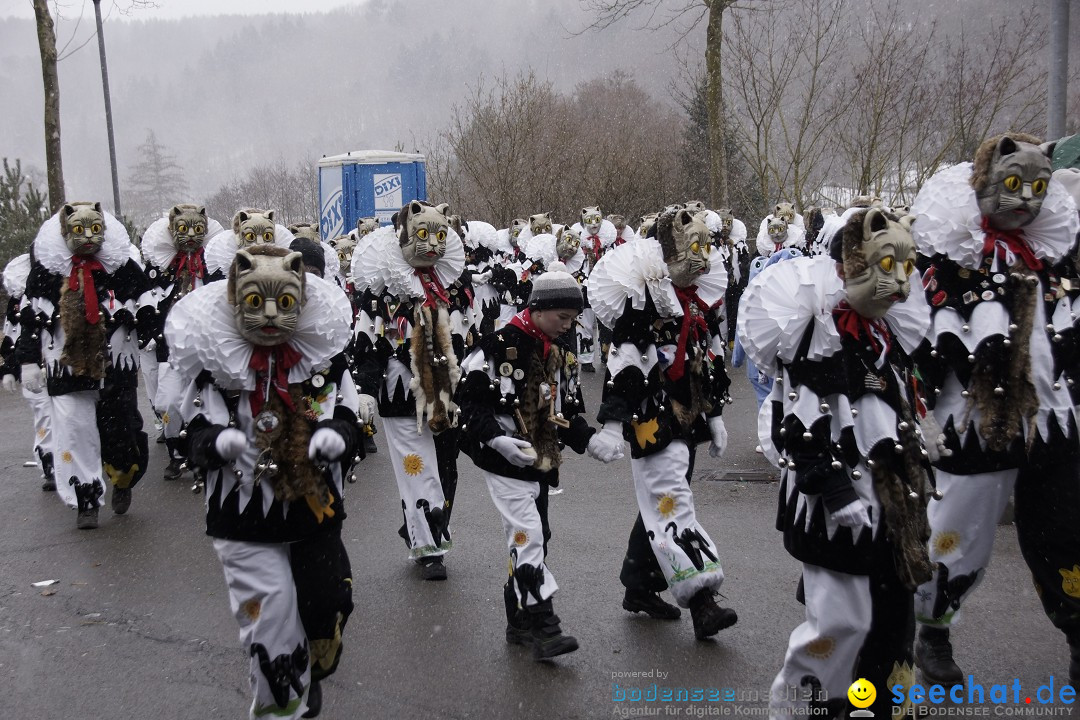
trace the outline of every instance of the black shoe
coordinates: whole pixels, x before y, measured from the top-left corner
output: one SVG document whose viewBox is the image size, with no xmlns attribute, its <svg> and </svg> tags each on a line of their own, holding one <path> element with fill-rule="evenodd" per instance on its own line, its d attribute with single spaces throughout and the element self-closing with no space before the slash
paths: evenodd
<svg viewBox="0 0 1080 720">
<path fill-rule="evenodd" d="M 422 561 L 422 576 L 425 581 L 442 581 L 447 579 L 447 574 L 446 569 L 441 557 L 437 556 L 436 557 L 426 558 Z"/>
<path fill-rule="evenodd" d="M 955 662 L 949 637 L 949 629 L 932 627 L 923 625 L 920 629 L 915 646 L 915 659 L 926 683 L 948 686 L 963 684 L 964 674 Z"/>
<path fill-rule="evenodd" d="M 506 643 L 516 645 L 530 645 L 530 629 L 527 624 L 523 625 L 516 624 L 508 621 L 506 629 Z M 527 618 L 522 621 L 527 623 Z"/>
<path fill-rule="evenodd" d="M 374 454 L 378 452 L 377 446 L 374 440 L 374 436 L 366 435 L 366 433 L 363 437 L 364 449 L 365 454 Z"/>
<path fill-rule="evenodd" d="M 54 479 L 49 477 L 45 477 L 40 488 L 44 491 L 56 491 L 57 487 Z"/>
<path fill-rule="evenodd" d="M 77 529 L 94 529 L 98 528 L 98 507 L 93 507 L 85 510 L 78 511 L 77 520 Z"/>
<path fill-rule="evenodd" d="M 166 438 L 163 428 L 158 435 L 156 442 L 158 444 L 166 444 Z"/>
<path fill-rule="evenodd" d="M 738 620 L 737 613 L 733 610 L 719 606 L 713 597 L 713 590 L 704 587 L 696 593 L 690 600 L 689 604 L 696 638 L 700 640 L 706 639 L 735 624 Z"/>
<path fill-rule="evenodd" d="M 655 619 L 674 620 L 679 619 L 681 615 L 679 608 L 664 601 L 659 594 L 643 590 L 628 588 L 625 593 L 622 605 L 625 610 L 635 613 L 644 612 L 650 617 Z"/>
<path fill-rule="evenodd" d="M 560 619 L 554 614 L 550 599 L 537 605 L 531 606 L 526 611 L 530 621 L 530 625 L 527 640 L 532 647 L 534 660 L 545 660 L 577 650 L 579 646 L 576 638 L 562 633 L 560 625 Z"/>
<path fill-rule="evenodd" d="M 307 711 L 301 715 L 302 718 L 315 718 L 321 713 L 322 697 L 320 681 L 314 680 L 310 684 L 307 701 Z"/>
<path fill-rule="evenodd" d="M 595 373 L 595 368 L 592 362 L 587 363 L 583 363 L 581 367 L 584 372 Z"/>
<path fill-rule="evenodd" d="M 111 506 L 114 513 L 118 515 L 122 515 L 126 513 L 130 506 L 132 497 L 132 490 L 129 488 L 114 488 L 111 500 Z"/>
<path fill-rule="evenodd" d="M 172 458 L 163 473 L 163 480 L 170 481 L 178 480 L 183 474 L 185 468 L 183 466 L 183 461 L 177 458 Z"/>
</svg>

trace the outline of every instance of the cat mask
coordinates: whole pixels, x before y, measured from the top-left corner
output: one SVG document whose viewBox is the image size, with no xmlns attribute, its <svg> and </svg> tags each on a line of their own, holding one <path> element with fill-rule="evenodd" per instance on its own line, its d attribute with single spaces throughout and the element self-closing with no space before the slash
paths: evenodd
<svg viewBox="0 0 1080 720">
<path fill-rule="evenodd" d="M 559 260 L 565 262 L 574 256 L 578 251 L 581 244 L 580 235 L 575 231 L 568 227 L 562 227 L 558 234 L 556 244 L 556 252 Z"/>
<path fill-rule="evenodd" d="M 341 268 L 346 269 L 351 267 L 351 259 L 356 246 L 356 242 L 352 236 L 344 235 L 329 241 L 329 244 L 333 247 L 337 254 Z"/>
<path fill-rule="evenodd" d="M 708 255 L 711 248 L 708 229 L 702 220 L 686 209 L 680 209 L 672 215 L 665 214 L 657 220 L 657 234 L 672 283 L 677 287 L 684 288 L 693 285 L 698 277 L 709 272 L 710 266 Z"/>
<path fill-rule="evenodd" d="M 288 226 L 289 231 L 294 235 L 294 238 L 304 238 L 321 245 L 320 229 L 318 225 L 302 223 Z"/>
<path fill-rule="evenodd" d="M 399 243 L 404 259 L 415 268 L 421 269 L 433 267 L 443 256 L 446 250 L 447 230 L 447 221 L 444 214 L 432 206 L 413 201 L 399 212 L 399 222 L 401 226 L 399 237 Z"/>
<path fill-rule="evenodd" d="M 580 215 L 582 227 L 587 231 L 589 235 L 597 235 L 602 223 L 602 215 L 598 206 L 581 208 Z"/>
<path fill-rule="evenodd" d="M 729 238 L 732 228 L 734 218 L 731 210 L 726 208 L 722 208 L 715 211 L 720 218 L 721 224 L 720 237 L 725 240 Z"/>
<path fill-rule="evenodd" d="M 264 211 L 256 209 L 248 209 L 237 212 L 233 220 L 233 228 L 238 240 L 238 247 L 247 248 L 260 244 L 273 244 L 275 240 L 274 210 Z"/>
<path fill-rule="evenodd" d="M 784 217 L 774 217 L 769 222 L 767 227 L 770 238 L 775 242 L 783 242 L 783 239 L 787 236 L 788 222 Z"/>
<path fill-rule="evenodd" d="M 773 214 L 774 218 L 782 218 L 789 224 L 794 222 L 796 215 L 793 203 L 784 202 L 775 204 Z"/>
<path fill-rule="evenodd" d="M 241 248 L 235 256 L 228 282 L 228 297 L 235 309 L 235 318 L 240 334 L 253 345 L 272 346 L 287 342 L 295 332 L 304 300 L 304 266 L 302 254 L 273 246 L 262 245 L 247 249 Z"/>
<path fill-rule="evenodd" d="M 67 246 L 74 256 L 91 256 L 99 251 L 104 241 L 105 221 L 100 202 L 75 202 L 66 204 L 60 209 L 59 217 L 62 235 Z"/>
<path fill-rule="evenodd" d="M 616 229 L 617 236 L 621 237 L 622 233 L 626 226 L 626 221 L 624 216 L 617 214 L 613 214 L 608 217 Z"/>
<path fill-rule="evenodd" d="M 550 213 L 541 213 L 530 216 L 529 225 L 533 237 L 540 234 L 552 234 L 552 222 L 550 218 Z"/>
<path fill-rule="evenodd" d="M 375 230 L 379 227 L 379 222 L 377 217 L 358 218 L 357 225 L 357 233 L 359 238 L 362 238 Z"/>
<path fill-rule="evenodd" d="M 169 232 L 178 251 L 187 254 L 193 253 L 202 248 L 205 242 L 208 224 L 207 216 L 205 207 L 191 204 L 178 204 L 171 209 L 169 215 Z"/>
<path fill-rule="evenodd" d="M 882 318 L 895 302 L 904 302 L 910 293 L 910 277 L 915 268 L 916 250 L 909 228 L 914 219 L 911 215 L 900 219 L 878 208 L 872 208 L 865 213 L 853 215 L 843 230 L 842 249 L 845 288 L 848 303 L 858 314 L 870 319 Z"/>
<path fill-rule="evenodd" d="M 1035 143 L 1026 141 L 1037 139 L 1020 135 L 1012 136 L 1006 135 L 986 142 L 977 151 L 972 180 L 981 214 L 993 228 L 1005 231 L 1017 230 L 1031 223 L 1040 212 L 1051 177 L 1051 159 Z"/>
</svg>

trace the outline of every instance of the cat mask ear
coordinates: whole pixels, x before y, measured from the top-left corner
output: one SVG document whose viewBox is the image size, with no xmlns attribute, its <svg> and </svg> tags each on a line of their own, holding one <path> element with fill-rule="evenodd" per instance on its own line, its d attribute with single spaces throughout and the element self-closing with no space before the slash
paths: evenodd
<svg viewBox="0 0 1080 720">
<path fill-rule="evenodd" d="M 282 261 L 282 265 L 285 270 L 302 276 L 304 271 L 303 254 L 298 251 L 294 251 L 285 256 Z"/>
</svg>

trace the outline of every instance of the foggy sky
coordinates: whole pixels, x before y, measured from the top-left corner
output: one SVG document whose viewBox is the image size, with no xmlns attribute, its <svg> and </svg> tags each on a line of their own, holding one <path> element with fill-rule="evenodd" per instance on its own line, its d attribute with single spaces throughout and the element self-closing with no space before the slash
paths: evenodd
<svg viewBox="0 0 1080 720">
<path fill-rule="evenodd" d="M 110 20 L 135 19 L 139 20 L 172 19 L 195 16 L 244 15 L 323 12 L 341 7 L 364 5 L 364 0 L 155 0 L 157 7 L 141 9 L 131 13 L 119 12 L 130 4 L 122 0 L 102 0 L 102 15 L 108 14 Z M 30 0 L 0 0 L 0 17 L 34 18 L 34 12 Z M 93 12 L 91 0 L 59 0 L 55 4 L 63 15 L 77 18 L 81 10 L 85 7 L 86 18 L 92 18 Z"/>
</svg>

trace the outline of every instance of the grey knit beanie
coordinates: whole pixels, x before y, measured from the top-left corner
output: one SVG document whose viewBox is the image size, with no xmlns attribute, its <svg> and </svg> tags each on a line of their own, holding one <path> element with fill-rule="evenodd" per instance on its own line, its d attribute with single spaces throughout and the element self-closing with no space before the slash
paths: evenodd
<svg viewBox="0 0 1080 720">
<path fill-rule="evenodd" d="M 532 291 L 529 298 L 528 307 L 533 310 L 562 309 L 572 309 L 580 312 L 583 308 L 583 300 L 581 291 L 578 281 L 566 270 L 566 266 L 561 262 L 556 261 L 550 264 L 545 272 L 537 276 L 533 281 Z"/>
</svg>

